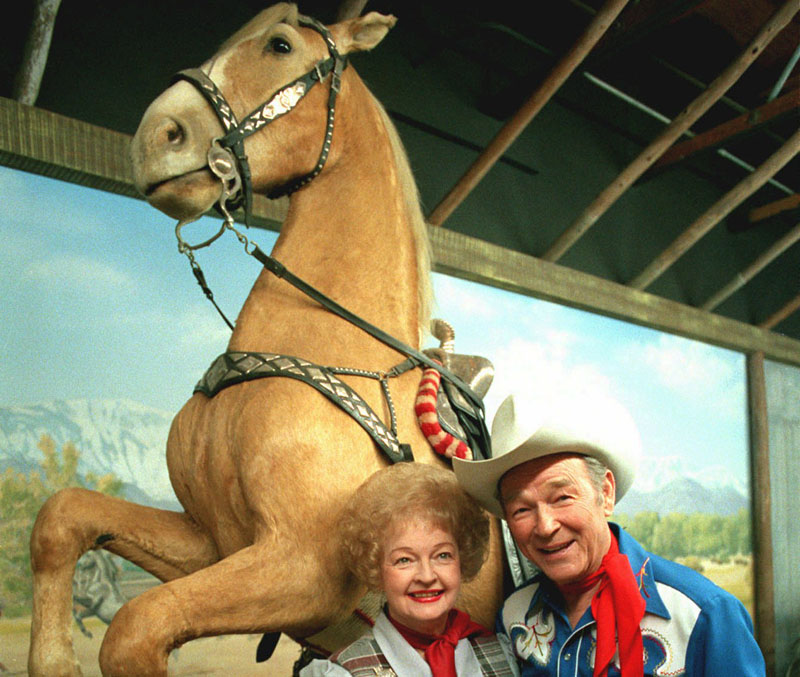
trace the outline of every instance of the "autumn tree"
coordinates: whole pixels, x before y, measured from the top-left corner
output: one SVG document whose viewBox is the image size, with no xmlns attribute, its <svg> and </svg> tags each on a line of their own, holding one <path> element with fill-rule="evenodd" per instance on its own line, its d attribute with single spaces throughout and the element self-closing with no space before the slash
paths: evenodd
<svg viewBox="0 0 800 677">
<path fill-rule="evenodd" d="M 40 466 L 42 471 L 32 471 L 27 475 L 9 468 L 0 477 L 0 572 L 0 595 L 5 603 L 4 613 L 10 616 L 26 613 L 30 608 L 32 593 L 32 580 L 30 560 L 29 541 L 32 528 L 39 510 L 49 496 L 64 488 L 77 487 L 92 489 L 111 495 L 118 495 L 122 492 L 123 482 L 112 474 L 97 476 L 92 473 L 78 474 L 80 453 L 72 442 L 65 443 L 59 452 L 53 439 L 44 434 L 37 445 L 43 456 Z"/>
</svg>

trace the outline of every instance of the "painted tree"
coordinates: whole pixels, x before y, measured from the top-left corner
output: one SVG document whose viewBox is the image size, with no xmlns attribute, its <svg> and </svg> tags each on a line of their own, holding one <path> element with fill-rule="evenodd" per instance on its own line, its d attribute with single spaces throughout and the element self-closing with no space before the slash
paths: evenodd
<svg viewBox="0 0 800 677">
<path fill-rule="evenodd" d="M 72 486 L 88 488 L 112 495 L 119 495 L 122 490 L 122 482 L 112 474 L 97 476 L 92 473 L 87 473 L 81 476 L 78 472 L 79 451 L 72 442 L 65 443 L 59 452 L 51 436 L 43 435 L 37 445 L 43 456 L 40 466 L 42 471 L 33 471 L 26 475 L 9 468 L 0 477 L 0 572 L 0 596 L 5 602 L 4 613 L 9 616 L 22 615 L 30 610 L 32 584 L 29 545 L 30 533 L 39 510 L 47 498 L 60 489 Z"/>
</svg>

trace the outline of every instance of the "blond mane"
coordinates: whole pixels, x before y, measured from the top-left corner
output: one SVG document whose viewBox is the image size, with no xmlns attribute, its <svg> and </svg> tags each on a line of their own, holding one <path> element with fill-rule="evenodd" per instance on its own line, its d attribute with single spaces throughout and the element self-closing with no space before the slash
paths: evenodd
<svg viewBox="0 0 800 677">
<path fill-rule="evenodd" d="M 407 155 L 397 130 L 383 106 L 370 90 L 369 94 L 376 105 L 388 134 L 398 173 L 398 177 L 412 231 L 417 260 L 418 294 L 418 318 L 420 333 L 420 341 L 428 333 L 433 302 L 433 290 L 431 280 L 431 251 L 426 222 L 421 207 L 419 193 Z"/>
</svg>

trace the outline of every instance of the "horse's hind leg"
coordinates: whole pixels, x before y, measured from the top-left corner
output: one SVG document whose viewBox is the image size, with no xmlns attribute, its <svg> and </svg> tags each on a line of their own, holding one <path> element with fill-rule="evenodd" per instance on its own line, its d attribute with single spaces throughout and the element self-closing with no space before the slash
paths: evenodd
<svg viewBox="0 0 800 677">
<path fill-rule="evenodd" d="M 33 607 L 28 667 L 30 675 L 51 677 L 82 674 L 72 646 L 71 630 L 72 610 L 72 579 L 76 562 L 85 551 L 101 546 L 139 565 L 162 580 L 169 580 L 210 564 L 218 559 L 216 548 L 208 535 L 184 514 L 141 506 L 95 492 L 82 489 L 65 489 L 52 496 L 40 510 L 31 535 L 31 561 L 33 572 Z"/>
<path fill-rule="evenodd" d="M 193 639 L 226 634 L 261 633 L 283 630 L 294 636 L 304 636 L 326 625 L 356 602 L 357 587 L 345 589 L 336 584 L 345 580 L 344 572 L 336 571 L 337 564 L 316 559 L 281 544 L 281 539 L 276 538 L 263 543 L 244 548 L 208 568 L 149 590 L 130 601 L 117 613 L 106 633 L 100 654 L 102 675 L 122 677 L 162 677 L 167 674 L 168 652 Z"/>
</svg>

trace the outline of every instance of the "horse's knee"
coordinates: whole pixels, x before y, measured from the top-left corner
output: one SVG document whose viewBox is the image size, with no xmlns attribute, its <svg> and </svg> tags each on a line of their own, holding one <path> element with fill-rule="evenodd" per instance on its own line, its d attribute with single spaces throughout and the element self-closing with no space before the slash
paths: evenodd
<svg viewBox="0 0 800 677">
<path fill-rule="evenodd" d="M 122 676 L 129 677 L 166 675 L 169 651 L 168 643 L 158 634 L 158 629 L 163 629 L 164 625 L 158 619 L 149 617 L 148 610 L 140 607 L 134 599 L 122 606 L 112 620 L 107 630 L 100 649 L 99 660 L 102 674 L 106 677 L 111 676 Z"/>
<path fill-rule="evenodd" d="M 34 571 L 54 560 L 65 561 L 70 558 L 77 559 L 76 553 L 81 554 L 89 545 L 83 543 L 75 516 L 79 516 L 86 500 L 87 490 L 75 488 L 61 490 L 47 499 L 37 516 L 30 538 L 32 563 Z"/>
</svg>

